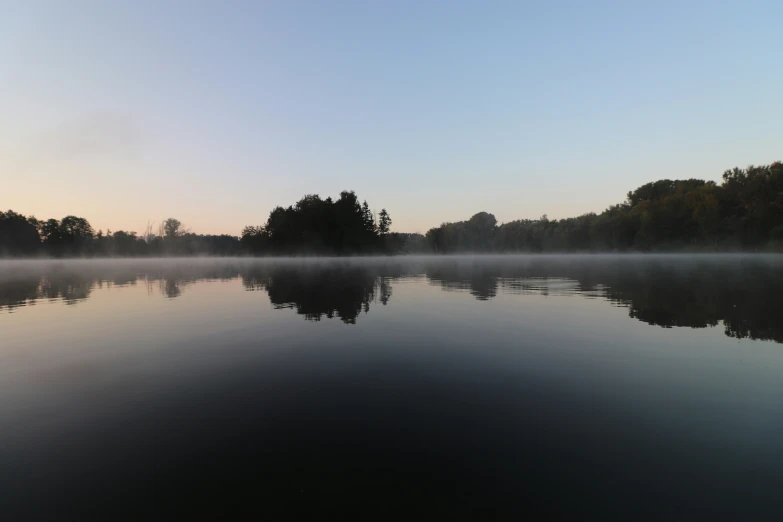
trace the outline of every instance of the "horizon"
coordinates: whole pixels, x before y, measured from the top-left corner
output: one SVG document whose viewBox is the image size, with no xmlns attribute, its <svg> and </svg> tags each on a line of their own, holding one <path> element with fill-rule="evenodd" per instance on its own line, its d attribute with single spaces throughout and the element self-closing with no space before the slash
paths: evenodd
<svg viewBox="0 0 783 522">
<path fill-rule="evenodd" d="M 625 206 L 632 209 L 635 205 L 627 197 L 621 201 L 611 204 L 601 211 L 591 211 L 575 216 L 551 217 L 545 213 L 537 218 L 520 218 L 503 221 L 497 220 L 496 227 L 522 222 L 540 222 L 544 220 L 551 222 L 566 221 L 570 219 L 581 218 L 588 216 L 600 216 L 615 206 Z M 222 232 L 217 233 L 203 232 L 193 229 L 172 216 L 158 221 L 149 221 L 143 230 L 148 231 L 152 238 L 165 236 L 164 225 L 166 221 L 171 220 L 177 221 L 180 228 L 179 234 L 190 234 L 201 235 L 241 237 L 242 233 L 237 234 Z M 450 222 L 444 221 L 422 232 L 417 231 L 413 232 L 402 230 L 396 230 L 393 225 L 389 231 L 393 234 L 424 235 L 429 232 L 447 225 L 462 224 L 481 214 L 487 214 L 492 217 L 497 218 L 491 211 L 478 211 L 470 216 Z M 92 226 L 95 234 L 124 232 L 137 235 L 139 239 L 145 239 L 147 234 L 127 227 L 121 227 L 114 229 L 102 229 Z M 775 161 L 768 165 L 750 165 L 747 169 L 761 169 L 778 166 L 783 162 Z M 41 217 L 31 214 L 19 213 L 26 219 L 45 221 L 53 216 Z M 287 205 L 277 205 L 273 207 L 288 210 L 297 207 L 298 201 Z M 318 196 L 323 201 L 336 200 L 340 198 L 324 197 L 317 194 L 307 194 L 300 199 L 312 196 Z M 245 225 L 242 229 L 263 229 L 264 225 Z M 662 180 L 654 180 L 635 188 L 634 191 L 653 184 Z M 71 217 L 83 218 L 91 225 L 89 216 L 72 216 Z M 725 181 L 715 182 L 716 186 L 721 187 Z M 373 211 L 373 217 L 377 223 L 377 212 Z M 5 209 L 12 214 L 16 209 Z M 714 180 L 702 180 L 709 184 Z M 671 179 L 675 182 L 687 180 Z M 631 192 L 627 192 L 627 196 L 631 196 Z M 1 208 L 0 215 L 5 211 Z M 725 169 L 726 173 L 732 169 Z"/>
<path fill-rule="evenodd" d="M 88 219 L 95 230 L 143 231 L 147 224 L 175 216 L 195 233 L 240 235 L 243 226 L 263 224 L 273 207 L 292 205 L 307 193 L 335 198 L 343 190 L 353 190 L 375 210 L 388 209 L 396 232 L 418 233 L 486 210 L 503 223 L 520 219 L 560 219 L 603 210 L 625 200 L 626 193 L 654 180 L 699 178 L 718 182 L 724 170 L 779 161 L 783 132 L 776 123 L 783 106 L 776 88 L 782 80 L 775 36 L 783 5 L 769 1 L 724 5 L 666 2 L 653 7 L 607 2 L 587 6 L 574 2 L 543 6 L 460 2 L 445 6 L 404 2 L 387 5 L 303 2 L 259 5 L 252 3 L 188 4 L 137 2 L 67 4 L 42 1 L 13 5 L 0 23 L 0 79 L 6 87 L 0 110 L 6 117 L 0 127 L 0 170 L 4 191 L 0 207 L 44 219 L 76 215 Z"/>
</svg>

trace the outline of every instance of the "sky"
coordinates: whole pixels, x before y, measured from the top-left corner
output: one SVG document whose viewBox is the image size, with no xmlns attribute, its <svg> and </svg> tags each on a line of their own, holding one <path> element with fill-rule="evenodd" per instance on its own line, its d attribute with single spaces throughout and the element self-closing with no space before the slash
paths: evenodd
<svg viewBox="0 0 783 522">
<path fill-rule="evenodd" d="M 700 178 L 718 180 L 726 168 L 783 161 L 783 40 L 780 36 L 783 1 L 764 1 L 446 1 L 154 1 L 0 0 L 0 207 L 42 218 L 82 215 L 97 229 L 144 231 L 147 224 L 175 216 L 194 232 L 239 234 L 245 225 L 263 225 L 272 207 L 292 204 L 305 194 L 337 197 L 342 190 L 353 190 L 375 210 L 388 209 L 396 231 L 422 232 L 443 222 L 463 220 L 480 211 L 493 212 L 500 222 L 548 215 L 551 220 L 597 211 L 624 200 L 628 191 L 656 179 Z"/>
</svg>

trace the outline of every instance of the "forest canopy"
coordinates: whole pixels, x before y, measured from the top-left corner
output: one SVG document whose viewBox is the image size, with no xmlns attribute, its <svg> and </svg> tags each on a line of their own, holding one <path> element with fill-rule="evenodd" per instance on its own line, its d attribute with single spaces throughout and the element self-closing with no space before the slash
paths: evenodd
<svg viewBox="0 0 783 522">
<path fill-rule="evenodd" d="M 432 251 L 444 253 L 459 252 L 540 252 L 738 250 L 780 249 L 783 245 L 783 163 L 776 162 L 766 166 L 751 166 L 745 169 L 735 168 L 724 172 L 721 184 L 697 179 L 679 180 L 664 179 L 646 184 L 628 193 L 625 202 L 611 206 L 600 214 L 591 213 L 572 218 L 551 221 L 546 215 L 536 220 L 522 219 L 498 225 L 494 215 L 480 212 L 466 221 L 445 223 L 426 232 L 426 244 Z"/>
</svg>

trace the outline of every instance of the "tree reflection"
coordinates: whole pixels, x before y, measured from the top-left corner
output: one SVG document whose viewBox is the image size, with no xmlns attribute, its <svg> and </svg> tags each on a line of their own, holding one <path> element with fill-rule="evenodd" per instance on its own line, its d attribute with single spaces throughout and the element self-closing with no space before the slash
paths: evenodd
<svg viewBox="0 0 783 522">
<path fill-rule="evenodd" d="M 55 274 L 42 277 L 29 276 L 2 281 L 0 279 L 0 310 L 35 304 L 39 300 L 56 300 L 71 304 L 87 299 L 95 286 L 94 281 L 79 277 L 72 274 Z"/>
<path fill-rule="evenodd" d="M 19 306 L 30 305 L 34 304 L 36 300 L 41 298 L 40 286 L 41 278 L 32 276 L 24 278 L 17 278 L 0 282 L 0 310 L 7 309 L 12 309 Z"/>
<path fill-rule="evenodd" d="M 360 315 L 379 303 L 384 306 L 390 302 L 395 282 L 402 278 L 425 277 L 433 285 L 447 291 L 468 293 L 477 300 L 491 300 L 499 294 L 533 294 L 547 296 L 579 296 L 603 299 L 627 308 L 630 318 L 656 326 L 702 328 L 722 325 L 727 336 L 783 342 L 783 325 L 778 316 L 783 306 L 783 267 L 778 257 L 719 258 L 715 256 L 671 257 L 563 256 L 483 258 L 408 258 L 321 262 L 311 261 L 239 260 L 163 262 L 60 263 L 22 269 L 18 264 L 0 274 L 0 311 L 33 304 L 40 300 L 57 300 L 71 305 L 87 299 L 96 288 L 145 284 L 151 293 L 173 299 L 181 297 L 190 285 L 200 281 L 227 281 L 239 279 L 246 290 L 264 291 L 275 309 L 290 309 L 310 320 L 337 318 L 348 324 L 355 324 Z"/>
<path fill-rule="evenodd" d="M 489 300 L 497 295 L 498 280 L 499 274 L 495 267 L 481 263 L 467 263 L 449 260 L 444 263 L 439 263 L 428 267 L 426 274 L 430 281 L 441 286 L 445 291 L 468 291 L 479 300 Z"/>
<path fill-rule="evenodd" d="M 486 300 L 496 295 L 499 287 L 509 293 L 518 293 L 567 296 L 576 294 L 602 298 L 628 308 L 630 317 L 651 324 L 668 328 L 675 327 L 705 328 L 722 322 L 727 336 L 783 342 L 783 322 L 779 321 L 779 311 L 783 306 L 783 267 L 778 259 L 767 257 L 726 258 L 703 256 L 685 257 L 674 259 L 661 256 L 629 258 L 606 256 L 546 256 L 522 258 L 497 258 L 478 261 L 467 260 L 443 263 L 427 271 L 427 278 L 448 290 L 467 290 L 478 299 Z"/>
<path fill-rule="evenodd" d="M 382 267 L 367 265 L 334 264 L 322 266 L 285 266 L 263 265 L 254 267 L 242 273 L 243 285 L 250 290 L 264 289 L 274 307 L 278 309 L 288 308 L 293 309 L 308 320 L 318 321 L 325 317 L 330 319 L 336 317 L 349 324 L 355 324 L 358 317 L 362 312 L 368 313 L 372 302 L 377 300 L 383 305 L 388 304 L 392 293 L 390 277 Z"/>
</svg>

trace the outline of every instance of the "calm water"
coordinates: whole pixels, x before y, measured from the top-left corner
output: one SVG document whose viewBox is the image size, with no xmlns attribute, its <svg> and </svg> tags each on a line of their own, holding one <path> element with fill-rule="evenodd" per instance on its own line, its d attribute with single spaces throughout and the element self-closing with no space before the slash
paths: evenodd
<svg viewBox="0 0 783 522">
<path fill-rule="evenodd" d="M 82 520 L 233 519 L 241 513 L 276 519 L 351 513 L 368 520 L 387 518 L 514 519 L 529 513 L 539 518 L 780 519 L 783 515 L 783 344 L 783 257 L 752 256 L 401 258 L 317 261 L 187 260 L 0 262 L 0 506 L 5 520 L 78 518 Z"/>
</svg>

